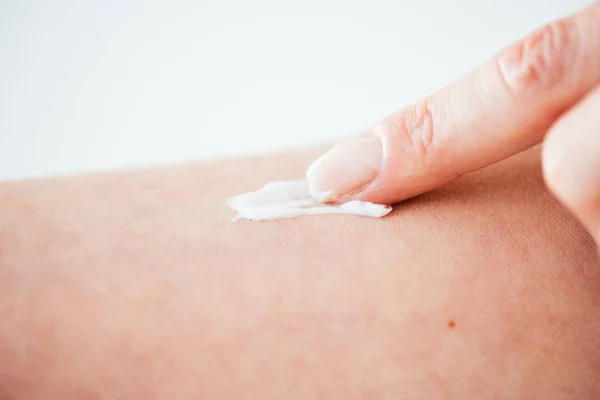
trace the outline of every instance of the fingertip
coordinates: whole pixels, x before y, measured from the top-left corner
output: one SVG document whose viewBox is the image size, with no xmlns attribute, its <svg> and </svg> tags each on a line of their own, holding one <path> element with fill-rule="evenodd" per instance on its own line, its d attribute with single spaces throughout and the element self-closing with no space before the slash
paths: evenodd
<svg viewBox="0 0 600 400">
<path fill-rule="evenodd" d="M 566 206 L 573 211 L 596 237 L 600 238 L 600 140 L 600 118 L 597 112 L 597 108 L 600 104 L 600 90 L 590 96 L 563 117 L 550 129 L 544 141 L 542 151 L 542 167 L 544 179 L 551 192 Z"/>
<path fill-rule="evenodd" d="M 562 130 L 558 122 L 547 134 L 542 146 L 542 172 L 545 184 L 553 194 L 565 203 L 570 204 L 572 201 L 571 197 L 573 193 L 573 189 L 569 187 L 569 180 L 570 176 L 574 171 L 570 167 L 566 152 L 561 148 L 562 134 Z"/>
<path fill-rule="evenodd" d="M 378 176 L 382 167 L 383 153 L 381 139 L 376 135 L 369 135 L 348 140 L 335 147 L 316 160 L 307 170 L 306 175 L 309 185 L 311 196 L 316 200 L 322 202 L 331 202 L 344 200 L 352 200 L 354 196 L 358 194 Z"/>
</svg>

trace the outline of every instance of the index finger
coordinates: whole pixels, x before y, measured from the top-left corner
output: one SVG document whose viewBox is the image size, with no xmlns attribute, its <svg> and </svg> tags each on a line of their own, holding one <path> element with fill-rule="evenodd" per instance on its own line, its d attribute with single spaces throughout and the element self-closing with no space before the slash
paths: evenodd
<svg viewBox="0 0 600 400">
<path fill-rule="evenodd" d="M 342 143 L 319 159 L 308 169 L 307 176 L 313 194 L 322 199 L 341 201 L 352 199 L 389 204 L 420 194 L 450 181 L 461 175 L 491 164 L 538 144 L 554 121 L 589 92 L 600 80 L 600 1 L 595 3 L 577 14 L 550 24 L 505 49 L 492 59 L 457 82 L 421 101 L 383 120 L 360 137 Z"/>
</svg>

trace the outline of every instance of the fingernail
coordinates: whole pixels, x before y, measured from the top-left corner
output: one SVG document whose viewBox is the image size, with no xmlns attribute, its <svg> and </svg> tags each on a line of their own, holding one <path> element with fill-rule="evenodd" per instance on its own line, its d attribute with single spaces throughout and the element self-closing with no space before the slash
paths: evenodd
<svg viewBox="0 0 600 400">
<path fill-rule="evenodd" d="M 307 170 L 307 177 L 312 197 L 319 201 L 332 201 L 347 195 L 355 195 L 376 179 L 381 169 L 383 155 L 382 142 L 377 134 L 351 139 L 338 145 L 315 161 Z"/>
</svg>

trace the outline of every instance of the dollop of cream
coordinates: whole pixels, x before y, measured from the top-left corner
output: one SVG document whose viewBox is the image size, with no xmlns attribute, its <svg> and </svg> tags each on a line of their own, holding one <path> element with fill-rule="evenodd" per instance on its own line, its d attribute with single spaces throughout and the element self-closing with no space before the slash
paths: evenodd
<svg viewBox="0 0 600 400">
<path fill-rule="evenodd" d="M 316 199 L 311 194 L 307 180 L 295 180 L 293 181 L 282 181 L 270 182 L 258 190 L 231 197 L 227 200 L 227 204 L 238 213 L 233 220 L 244 219 L 259 221 L 288 218 L 305 215 L 340 214 L 374 217 L 382 217 L 390 213 L 393 207 L 366 202 L 353 201 L 342 204 L 336 204 L 324 203 Z"/>
</svg>

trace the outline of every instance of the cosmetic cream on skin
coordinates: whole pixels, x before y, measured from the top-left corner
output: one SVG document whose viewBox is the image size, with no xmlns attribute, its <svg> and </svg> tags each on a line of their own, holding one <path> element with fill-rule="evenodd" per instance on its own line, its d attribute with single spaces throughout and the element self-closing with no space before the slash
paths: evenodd
<svg viewBox="0 0 600 400">
<path fill-rule="evenodd" d="M 295 180 L 293 181 L 281 181 L 271 182 L 256 191 L 246 193 L 229 198 L 227 204 L 238 213 L 233 220 L 245 219 L 259 221 L 289 218 L 304 215 L 341 214 L 374 217 L 383 217 L 393 210 L 391 206 L 359 201 L 353 201 L 342 204 L 333 204 L 323 202 L 328 197 L 325 193 L 311 194 L 307 180 Z"/>
</svg>

